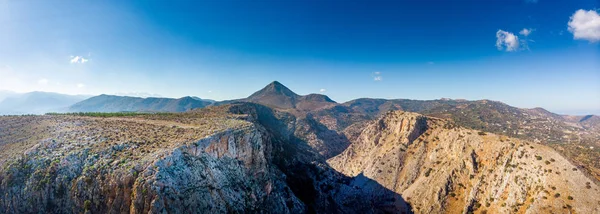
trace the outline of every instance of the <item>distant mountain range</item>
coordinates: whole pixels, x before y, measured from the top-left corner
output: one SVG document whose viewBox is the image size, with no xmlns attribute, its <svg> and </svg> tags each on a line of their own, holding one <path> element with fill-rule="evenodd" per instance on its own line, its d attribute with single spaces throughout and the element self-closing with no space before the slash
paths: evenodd
<svg viewBox="0 0 600 214">
<path fill-rule="evenodd" d="M 0 95 L 0 115 L 25 114 L 43 114 L 49 112 L 65 112 L 69 106 L 90 97 L 85 95 L 70 95 L 48 92 L 32 92 L 26 93 L 2 92 Z"/>
<path fill-rule="evenodd" d="M 198 108 L 203 108 L 215 102 L 211 100 L 204 100 L 197 97 L 191 97 L 189 96 L 176 99 L 172 98 L 144 98 L 123 96 L 107 95 L 99 95 L 79 102 L 67 108 L 69 112 L 183 112 Z"/>
<path fill-rule="evenodd" d="M 53 112 L 63 113 L 66 112 L 183 112 L 198 108 L 203 108 L 216 102 L 217 101 L 191 96 L 183 97 L 178 99 L 172 98 L 155 98 L 153 97 L 145 98 L 125 96 L 105 95 L 94 96 L 84 95 L 70 95 L 48 92 L 39 92 L 19 93 L 8 91 L 0 91 L 0 115 L 42 114 Z"/>
</svg>

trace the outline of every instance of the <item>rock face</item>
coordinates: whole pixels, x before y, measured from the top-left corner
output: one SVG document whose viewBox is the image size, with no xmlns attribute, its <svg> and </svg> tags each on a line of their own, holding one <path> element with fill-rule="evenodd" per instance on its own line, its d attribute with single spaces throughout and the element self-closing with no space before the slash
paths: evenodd
<svg viewBox="0 0 600 214">
<path fill-rule="evenodd" d="M 446 120 L 428 117 L 414 113 L 395 111 L 385 114 L 377 120 L 368 124 L 358 137 L 344 152 L 328 161 L 333 168 L 351 177 L 359 175 L 372 179 L 387 188 L 399 194 L 408 201 L 416 213 L 466 213 L 470 212 L 513 213 L 596 213 L 600 212 L 600 192 L 597 185 L 584 175 L 577 168 L 551 148 L 538 144 L 479 131 L 459 127 Z"/>
<path fill-rule="evenodd" d="M 266 107 L 254 104 L 236 104 L 182 114 L 143 115 L 135 117 L 103 118 L 56 115 L 52 116 L 0 117 L 0 131 L 2 155 L 0 175 L 0 213 L 7 213 L 248 213 L 378 213 L 387 212 L 402 213 L 411 210 L 402 197 L 367 178 L 354 178 L 348 177 L 330 168 L 321 156 L 302 140 L 295 137 L 293 131 L 284 125 L 285 120 L 275 117 L 278 113 Z"/>
</svg>

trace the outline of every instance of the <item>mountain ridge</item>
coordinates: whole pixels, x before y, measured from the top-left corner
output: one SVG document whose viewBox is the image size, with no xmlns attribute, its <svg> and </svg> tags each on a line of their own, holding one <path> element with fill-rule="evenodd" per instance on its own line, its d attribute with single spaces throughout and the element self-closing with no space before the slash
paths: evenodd
<svg viewBox="0 0 600 214">
<path fill-rule="evenodd" d="M 126 111 L 135 112 L 182 112 L 191 110 L 197 108 L 202 108 L 214 103 L 212 102 L 189 96 L 175 99 L 176 98 L 161 98 L 151 97 L 145 98 L 125 96 L 110 95 L 102 94 L 79 102 L 69 107 L 68 111 L 73 112 L 122 112 Z"/>
</svg>

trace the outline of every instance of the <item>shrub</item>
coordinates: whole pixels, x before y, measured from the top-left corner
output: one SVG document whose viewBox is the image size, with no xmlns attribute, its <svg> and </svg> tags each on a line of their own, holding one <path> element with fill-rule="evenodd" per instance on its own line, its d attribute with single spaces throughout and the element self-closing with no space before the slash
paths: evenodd
<svg viewBox="0 0 600 214">
<path fill-rule="evenodd" d="M 573 200 L 574 198 L 572 196 L 568 196 L 568 200 Z"/>
<path fill-rule="evenodd" d="M 91 209 L 91 201 L 89 200 L 85 200 L 84 203 L 84 209 L 87 211 Z"/>
<path fill-rule="evenodd" d="M 542 157 L 537 155 L 534 157 L 538 160 L 542 160 Z"/>
<path fill-rule="evenodd" d="M 428 177 L 430 174 L 432 170 L 432 168 L 429 168 L 425 173 L 425 177 Z"/>
</svg>

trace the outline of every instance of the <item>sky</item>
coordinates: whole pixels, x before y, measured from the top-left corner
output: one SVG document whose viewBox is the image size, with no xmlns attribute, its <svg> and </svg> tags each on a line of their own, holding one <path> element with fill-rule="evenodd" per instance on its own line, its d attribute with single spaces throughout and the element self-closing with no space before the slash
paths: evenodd
<svg viewBox="0 0 600 214">
<path fill-rule="evenodd" d="M 72 94 L 108 94 L 174 97 L 191 96 L 219 100 L 244 98 L 276 79 L 299 94 L 322 93 L 339 102 L 365 97 L 380 98 L 436 99 L 447 98 L 476 100 L 490 99 L 525 108 L 542 107 L 558 113 L 573 114 L 600 114 L 600 0 L 475 0 L 367 1 L 335 0 L 281 1 L 273 0 L 243 1 L 239 0 L 199 1 L 41 0 L 0 0 L 0 89 L 19 92 L 44 91 Z"/>
</svg>

